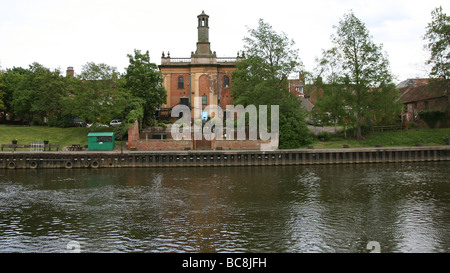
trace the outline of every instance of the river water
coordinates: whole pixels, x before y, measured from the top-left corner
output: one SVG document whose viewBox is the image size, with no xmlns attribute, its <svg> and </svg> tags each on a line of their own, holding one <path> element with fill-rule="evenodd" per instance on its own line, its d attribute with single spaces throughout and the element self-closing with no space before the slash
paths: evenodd
<svg viewBox="0 0 450 273">
<path fill-rule="evenodd" d="M 429 163 L 291 166 L 176 168 L 50 170 L 0 170 L 0 252 L 228 252 L 276 253 L 295 252 L 367 252 L 371 250 L 385 252 L 450 252 L 450 164 L 446 162 Z"/>
</svg>

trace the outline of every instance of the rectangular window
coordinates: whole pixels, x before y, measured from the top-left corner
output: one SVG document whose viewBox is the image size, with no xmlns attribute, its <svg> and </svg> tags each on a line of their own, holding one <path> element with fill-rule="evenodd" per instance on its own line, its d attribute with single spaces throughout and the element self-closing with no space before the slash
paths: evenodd
<svg viewBox="0 0 450 273">
<path fill-rule="evenodd" d="M 201 96 L 202 100 L 202 105 L 207 105 L 207 95 L 203 95 Z"/>
<path fill-rule="evenodd" d="M 112 142 L 112 136 L 100 136 L 98 137 L 97 138 L 97 142 Z"/>
<path fill-rule="evenodd" d="M 180 98 L 180 104 L 184 105 L 189 106 L 189 98 Z"/>
</svg>

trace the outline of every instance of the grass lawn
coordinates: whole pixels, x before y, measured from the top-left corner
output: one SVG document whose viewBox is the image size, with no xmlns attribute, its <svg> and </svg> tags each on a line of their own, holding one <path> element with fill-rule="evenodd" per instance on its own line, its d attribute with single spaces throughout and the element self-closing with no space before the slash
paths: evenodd
<svg viewBox="0 0 450 273">
<path fill-rule="evenodd" d="M 332 135 L 331 139 L 327 141 L 319 141 L 317 137 L 314 138 L 313 146 L 318 149 L 323 148 L 342 148 L 344 144 L 348 144 L 351 148 L 362 147 L 374 147 L 380 143 L 383 147 L 392 146 L 413 146 L 417 143 L 424 145 L 445 145 L 445 139 L 450 137 L 450 128 L 444 129 L 418 129 L 402 130 L 379 132 L 365 135 L 365 140 L 358 141 L 356 140 L 347 140 L 342 137 L 336 135 Z M 86 145 L 88 142 L 87 136 L 91 129 L 82 127 L 64 128 L 60 128 L 41 126 L 18 126 L 0 125 L 0 144 L 10 144 L 12 139 L 16 138 L 19 144 L 30 144 L 33 142 L 43 142 L 44 139 L 48 139 L 52 144 L 59 144 L 60 148 L 74 144 Z M 116 141 L 116 147 L 120 146 L 120 141 Z M 301 147 L 299 148 L 305 148 L 309 145 Z"/>
<path fill-rule="evenodd" d="M 311 145 L 315 148 L 342 148 L 344 144 L 348 144 L 350 148 L 365 147 L 374 147 L 378 144 L 380 144 L 384 147 L 391 146 L 415 146 L 417 142 L 425 146 L 432 145 L 430 146 L 439 145 L 445 145 L 445 139 L 450 137 L 450 128 L 445 128 L 443 129 L 421 129 L 399 130 L 372 133 L 364 136 L 367 139 L 359 141 L 351 139 L 347 140 L 342 137 L 332 135 L 329 141 L 319 141 L 317 137 L 316 137 Z M 301 148 L 308 147 L 306 146 Z"/>
<path fill-rule="evenodd" d="M 69 146 L 73 144 L 88 145 L 88 140 L 87 136 L 91 129 L 83 127 L 61 128 L 42 126 L 18 126 L 0 125 L 0 144 L 11 144 L 12 139 L 16 138 L 18 140 L 18 144 L 30 144 L 33 142 L 42 142 L 47 138 L 51 144 L 60 144 L 60 150 L 65 146 Z M 116 146 L 121 144 L 116 141 Z"/>
</svg>

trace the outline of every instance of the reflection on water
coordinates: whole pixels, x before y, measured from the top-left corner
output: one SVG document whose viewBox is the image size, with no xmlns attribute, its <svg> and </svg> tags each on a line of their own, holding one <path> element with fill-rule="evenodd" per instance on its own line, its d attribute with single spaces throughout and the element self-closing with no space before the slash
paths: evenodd
<svg viewBox="0 0 450 273">
<path fill-rule="evenodd" d="M 448 162 L 439 163 L 356 165 L 245 167 L 169 168 L 75 170 L 34 170 L 0 171 L 0 252 L 68 252 L 67 244 L 72 241 L 79 242 L 82 252 L 368 252 L 367 245 L 370 241 L 380 242 L 381 252 L 450 252 L 450 173 Z"/>
</svg>

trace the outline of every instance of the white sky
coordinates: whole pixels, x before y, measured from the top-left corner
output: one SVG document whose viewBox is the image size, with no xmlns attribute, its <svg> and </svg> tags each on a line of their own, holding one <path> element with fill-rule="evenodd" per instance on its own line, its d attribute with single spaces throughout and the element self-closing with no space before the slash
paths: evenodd
<svg viewBox="0 0 450 273">
<path fill-rule="evenodd" d="M 234 57 L 243 47 L 242 38 L 248 34 L 247 27 L 256 28 L 260 17 L 270 24 L 278 32 L 284 31 L 287 36 L 295 41 L 306 70 L 312 71 L 315 65 L 315 57 L 320 57 L 321 51 L 330 47 L 330 35 L 334 32 L 333 25 L 337 25 L 342 16 L 351 10 L 365 23 L 376 44 L 384 44 L 384 49 L 388 54 L 392 71 L 399 81 L 409 78 L 427 76 L 424 63 L 428 54 L 423 48 L 425 43 L 422 39 L 427 25 L 431 20 L 431 12 L 435 7 L 442 6 L 446 14 L 450 13 L 450 1 L 438 0 L 417 1 L 397 0 L 358 1 L 352 0 L 327 0 L 305 1 L 301 0 L 253 1 L 211 1 L 183 0 L 161 1 L 126 0 L 73 0 L 69 1 L 53 0 L 0 0 L 0 65 L 2 69 L 17 67 L 27 68 L 34 61 L 52 69 L 59 68 L 64 72 L 68 66 L 73 66 L 76 74 L 80 72 L 83 65 L 88 62 L 103 63 L 116 67 L 123 73 L 128 63 L 127 54 L 132 54 L 134 49 L 149 50 L 152 62 L 160 64 L 162 52 L 170 51 L 172 57 L 190 57 L 190 53 L 196 49 L 197 33 L 197 16 L 204 10 L 209 16 L 211 50 L 216 51 L 218 57 Z"/>
</svg>

